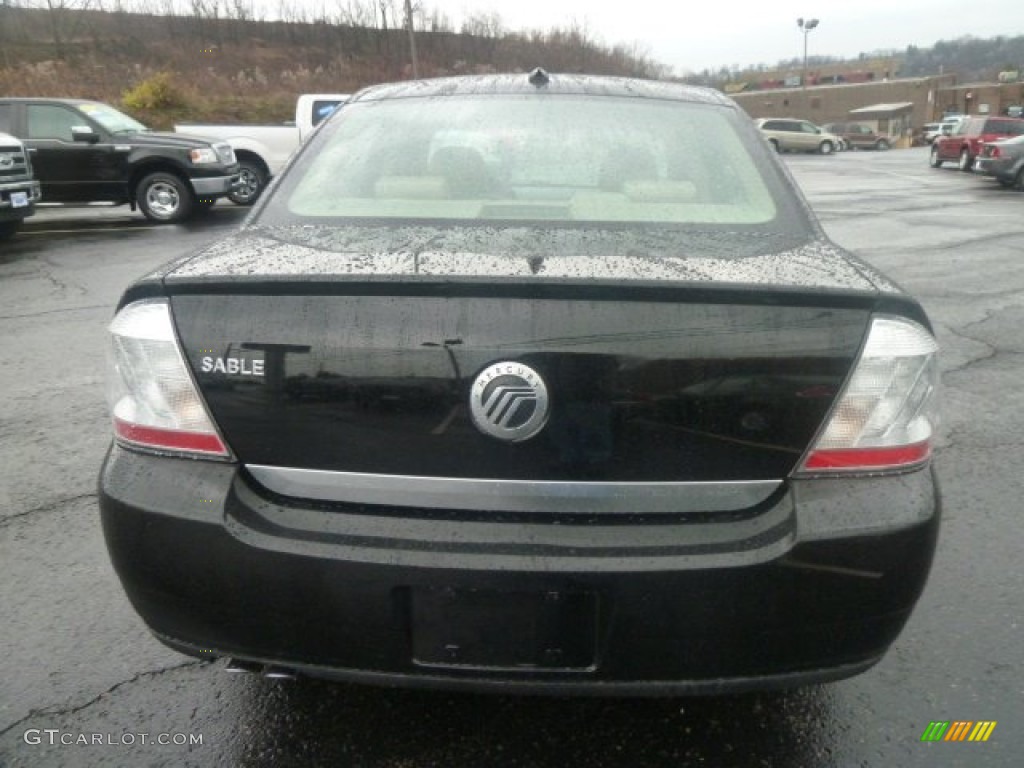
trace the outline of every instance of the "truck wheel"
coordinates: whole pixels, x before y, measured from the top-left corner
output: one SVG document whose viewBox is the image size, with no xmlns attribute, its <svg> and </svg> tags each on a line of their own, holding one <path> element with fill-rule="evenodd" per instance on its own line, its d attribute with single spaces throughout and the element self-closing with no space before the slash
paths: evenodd
<svg viewBox="0 0 1024 768">
<path fill-rule="evenodd" d="M 15 221 L 0 222 L 0 241 L 6 240 L 13 237 L 22 224 L 22 220 L 13 220 Z"/>
<path fill-rule="evenodd" d="M 834 150 L 834 146 L 832 142 L 827 140 L 822 142 L 819 146 L 819 150 L 820 154 L 825 155 L 831 154 Z"/>
<path fill-rule="evenodd" d="M 890 143 L 885 139 L 879 139 L 876 143 L 876 150 L 881 151 L 885 151 L 890 149 Z"/>
<path fill-rule="evenodd" d="M 929 158 L 929 163 L 932 168 L 938 168 L 942 165 L 943 161 L 939 154 L 939 149 L 937 145 L 933 143 L 931 147 Z"/>
<path fill-rule="evenodd" d="M 174 223 L 185 219 L 191 212 L 193 205 L 191 192 L 180 178 L 170 173 L 158 172 L 144 177 L 136 187 L 136 200 L 142 212 L 148 219 L 161 223 Z"/>
<path fill-rule="evenodd" d="M 241 185 L 228 194 L 228 198 L 237 205 L 249 206 L 255 203 L 263 191 L 267 181 L 267 175 L 265 169 L 257 162 L 250 160 L 240 160 L 240 167 Z"/>
</svg>

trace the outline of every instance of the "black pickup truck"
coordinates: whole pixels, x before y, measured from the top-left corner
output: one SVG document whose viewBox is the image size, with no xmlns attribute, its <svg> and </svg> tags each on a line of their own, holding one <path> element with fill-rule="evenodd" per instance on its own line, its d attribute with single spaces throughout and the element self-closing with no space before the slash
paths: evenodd
<svg viewBox="0 0 1024 768">
<path fill-rule="evenodd" d="M 233 151 L 227 143 L 181 134 L 153 132 L 139 122 L 105 104 L 86 100 L 38 98 L 0 98 L 0 129 L 20 139 L 26 145 L 46 202 L 64 203 L 110 202 L 139 208 L 146 217 L 159 223 L 174 223 L 226 196 L 239 182 L 239 167 Z"/>
</svg>

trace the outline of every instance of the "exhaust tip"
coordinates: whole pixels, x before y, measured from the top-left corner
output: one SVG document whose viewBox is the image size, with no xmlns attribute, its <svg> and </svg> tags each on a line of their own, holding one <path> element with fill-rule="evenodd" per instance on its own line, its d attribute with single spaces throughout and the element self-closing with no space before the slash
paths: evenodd
<svg viewBox="0 0 1024 768">
<path fill-rule="evenodd" d="M 223 670 L 230 673 L 259 673 L 263 669 L 262 665 L 251 662 L 230 658 Z"/>
<path fill-rule="evenodd" d="M 270 679 L 279 679 L 294 680 L 297 676 L 294 670 L 285 667 L 269 665 L 263 669 L 263 677 Z"/>
</svg>

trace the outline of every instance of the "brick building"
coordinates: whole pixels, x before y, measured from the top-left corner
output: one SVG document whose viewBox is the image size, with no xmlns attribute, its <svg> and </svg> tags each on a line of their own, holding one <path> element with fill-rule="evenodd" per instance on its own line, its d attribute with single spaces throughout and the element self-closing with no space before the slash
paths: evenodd
<svg viewBox="0 0 1024 768">
<path fill-rule="evenodd" d="M 946 111 L 970 114 L 1003 114 L 1011 107 L 1024 105 L 1024 82 L 957 85 L 955 74 L 926 77 L 878 81 L 750 91 L 728 94 L 752 117 L 793 117 L 809 120 L 818 124 L 858 119 L 850 111 L 880 104 L 911 103 L 909 126 L 917 131 L 924 123 L 938 121 Z"/>
</svg>

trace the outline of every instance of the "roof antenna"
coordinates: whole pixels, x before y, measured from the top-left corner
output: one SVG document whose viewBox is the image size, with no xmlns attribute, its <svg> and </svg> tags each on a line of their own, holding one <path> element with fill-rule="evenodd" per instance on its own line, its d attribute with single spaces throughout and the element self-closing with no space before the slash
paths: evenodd
<svg viewBox="0 0 1024 768">
<path fill-rule="evenodd" d="M 536 87 L 541 87 L 547 85 L 550 81 L 550 76 L 542 67 L 537 67 L 531 71 L 528 78 L 530 83 Z"/>
</svg>

